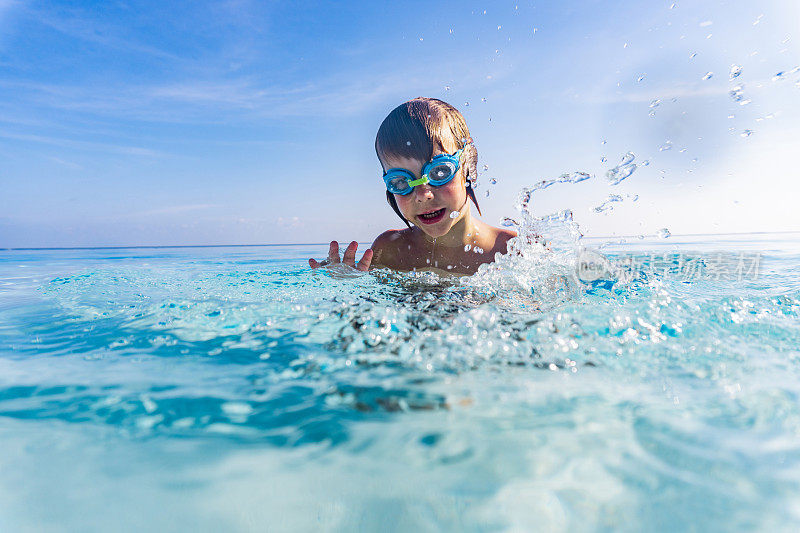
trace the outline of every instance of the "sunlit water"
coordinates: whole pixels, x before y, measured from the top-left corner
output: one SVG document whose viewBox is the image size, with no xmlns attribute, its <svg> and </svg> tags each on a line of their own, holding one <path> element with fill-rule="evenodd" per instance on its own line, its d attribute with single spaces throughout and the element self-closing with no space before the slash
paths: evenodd
<svg viewBox="0 0 800 533">
<path fill-rule="evenodd" d="M 795 530 L 800 514 L 800 236 L 792 234 L 638 241 L 601 249 L 607 254 L 634 257 L 629 279 L 583 282 L 577 279 L 574 248 L 526 249 L 505 257 L 473 277 L 441 279 L 429 274 L 311 272 L 305 258 L 325 256 L 323 246 L 100 250 L 0 251 L 0 531 L 32 531 L 467 530 Z M 719 252 L 759 254 L 758 275 L 685 278 L 680 272 L 664 272 L 656 254 L 710 257 Z"/>
</svg>

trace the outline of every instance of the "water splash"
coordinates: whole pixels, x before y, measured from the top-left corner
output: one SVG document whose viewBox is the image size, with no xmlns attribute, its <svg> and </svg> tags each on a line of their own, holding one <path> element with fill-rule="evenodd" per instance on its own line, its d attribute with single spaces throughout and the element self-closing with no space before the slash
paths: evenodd
<svg viewBox="0 0 800 533">
<path fill-rule="evenodd" d="M 714 73 L 710 71 L 708 71 L 701 79 L 704 81 L 706 81 L 710 79 L 714 76 Z"/>
<path fill-rule="evenodd" d="M 455 219 L 459 217 L 461 215 L 460 211 L 452 211 L 449 216 L 451 219 Z"/>
<path fill-rule="evenodd" d="M 729 80 L 733 81 L 734 80 L 739 77 L 742 73 L 742 67 L 736 64 L 733 64 L 730 69 L 729 76 Z"/>
<path fill-rule="evenodd" d="M 672 235 L 668 228 L 660 228 L 662 229 L 658 230 L 656 234 L 659 238 L 664 239 L 668 238 Z"/>
</svg>

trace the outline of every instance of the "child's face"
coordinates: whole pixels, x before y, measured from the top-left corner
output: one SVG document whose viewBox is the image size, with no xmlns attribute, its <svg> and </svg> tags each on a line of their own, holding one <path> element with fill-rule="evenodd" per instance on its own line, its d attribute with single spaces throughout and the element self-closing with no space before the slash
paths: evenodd
<svg viewBox="0 0 800 533">
<path fill-rule="evenodd" d="M 410 194 L 404 195 L 394 195 L 397 205 L 404 217 L 418 227 L 428 235 L 435 238 L 445 235 L 464 216 L 467 209 L 466 204 L 466 190 L 461 165 L 456 175 L 451 181 L 441 186 L 434 186 L 427 184 L 416 186 Z M 403 168 L 414 174 L 415 178 L 419 178 L 423 167 L 426 162 L 415 159 L 393 156 L 386 156 L 381 159 L 384 169 Z M 460 211 L 459 217 L 451 218 L 451 212 Z M 433 156 L 437 155 L 443 152 L 434 152 Z"/>
</svg>

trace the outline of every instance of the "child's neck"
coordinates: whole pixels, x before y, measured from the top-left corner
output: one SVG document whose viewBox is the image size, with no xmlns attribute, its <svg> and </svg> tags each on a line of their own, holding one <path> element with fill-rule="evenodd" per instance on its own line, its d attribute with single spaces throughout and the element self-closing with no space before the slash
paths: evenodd
<svg viewBox="0 0 800 533">
<path fill-rule="evenodd" d="M 475 219 L 472 218 L 468 207 L 467 211 L 461 219 L 453 226 L 447 234 L 434 238 L 420 231 L 425 242 L 430 249 L 434 246 L 440 249 L 443 248 L 462 248 L 468 245 L 473 246 L 479 237 L 479 225 Z"/>
</svg>

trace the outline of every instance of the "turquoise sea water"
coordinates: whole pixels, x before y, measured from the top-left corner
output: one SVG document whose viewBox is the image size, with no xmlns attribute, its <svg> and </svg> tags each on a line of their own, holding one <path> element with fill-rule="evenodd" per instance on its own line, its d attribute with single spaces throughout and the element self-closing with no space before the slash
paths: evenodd
<svg viewBox="0 0 800 533">
<path fill-rule="evenodd" d="M 800 234 L 638 240 L 599 248 L 613 263 L 627 265 L 627 279 L 578 280 L 574 255 L 553 250 L 505 258 L 471 278 L 441 279 L 429 274 L 311 272 L 305 259 L 325 256 L 324 246 L 86 250 L 0 251 L 0 531 L 105 531 L 422 530 L 674 531 L 797 530 L 800 510 Z M 724 252 L 729 270 L 710 269 Z"/>
</svg>

